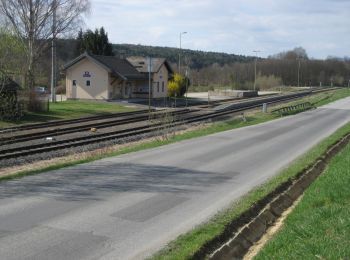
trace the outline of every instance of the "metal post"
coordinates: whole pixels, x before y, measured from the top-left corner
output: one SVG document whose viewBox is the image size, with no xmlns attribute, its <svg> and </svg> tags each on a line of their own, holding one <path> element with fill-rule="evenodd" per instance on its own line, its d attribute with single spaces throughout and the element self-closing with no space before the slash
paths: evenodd
<svg viewBox="0 0 350 260">
<path fill-rule="evenodd" d="M 298 56 L 298 88 L 300 85 L 300 59 Z"/>
<path fill-rule="evenodd" d="M 152 63 L 151 57 L 148 58 L 149 64 L 148 64 L 149 80 L 149 89 L 148 106 L 149 120 L 151 117 L 151 74 L 152 66 L 151 61 Z"/>
<path fill-rule="evenodd" d="M 179 74 L 181 74 L 181 70 L 180 72 L 181 68 L 181 37 L 182 33 L 180 33 L 179 38 L 179 61 L 178 68 Z"/>
<path fill-rule="evenodd" d="M 52 3 L 53 12 L 52 29 L 52 36 L 53 34 L 52 43 L 52 62 L 51 67 L 52 65 L 51 76 L 51 98 L 52 102 L 56 102 L 55 88 L 56 86 L 56 9 L 57 7 L 56 0 L 54 0 Z"/>
<path fill-rule="evenodd" d="M 255 66 L 255 70 L 254 85 L 254 91 L 256 91 L 256 85 L 257 71 L 257 54 L 261 51 L 259 50 L 255 50 L 253 51 L 255 54 L 255 64 L 254 68 Z"/>
<path fill-rule="evenodd" d="M 256 73 L 257 75 L 256 71 L 257 59 L 257 57 L 255 57 L 255 58 L 255 72 L 254 85 L 254 92 L 256 89 Z"/>
<path fill-rule="evenodd" d="M 185 73 L 186 87 L 186 109 L 188 106 L 188 100 L 187 96 L 188 88 L 188 71 L 187 68 Z"/>
<path fill-rule="evenodd" d="M 179 48 L 180 46 L 179 51 L 179 58 L 178 71 L 180 75 L 181 73 L 181 59 L 182 45 L 181 47 L 182 41 L 182 36 L 183 34 L 187 34 L 187 32 L 181 32 L 179 35 L 179 41 L 180 45 Z"/>
</svg>

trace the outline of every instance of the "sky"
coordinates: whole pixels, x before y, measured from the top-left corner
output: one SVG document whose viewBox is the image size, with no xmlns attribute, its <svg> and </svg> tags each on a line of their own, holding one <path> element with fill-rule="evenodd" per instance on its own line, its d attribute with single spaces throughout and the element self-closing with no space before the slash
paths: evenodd
<svg viewBox="0 0 350 260">
<path fill-rule="evenodd" d="M 85 20 L 85 28 L 95 29 L 103 26 L 107 31 L 110 42 L 172 47 L 180 47 L 180 32 L 188 32 L 182 35 L 182 48 L 187 49 L 230 53 L 253 56 L 253 50 L 260 50 L 259 56 L 264 57 L 301 46 L 306 49 L 309 57 L 323 59 L 329 56 L 350 56 L 350 0 L 174 0 L 170 1 L 164 0 L 91 0 L 91 9 Z"/>
</svg>

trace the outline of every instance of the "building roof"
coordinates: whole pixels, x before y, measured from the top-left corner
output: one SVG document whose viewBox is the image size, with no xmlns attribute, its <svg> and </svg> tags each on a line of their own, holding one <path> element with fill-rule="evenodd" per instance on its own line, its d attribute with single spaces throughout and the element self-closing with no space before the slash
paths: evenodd
<svg viewBox="0 0 350 260">
<path fill-rule="evenodd" d="M 126 59 L 121 59 L 113 56 L 109 56 L 91 55 L 93 58 L 97 60 L 101 63 L 105 65 L 113 71 L 116 72 L 121 75 L 128 79 L 134 79 L 145 78 L 145 76 L 141 74 L 140 73 L 137 69 L 133 67 L 133 65 L 129 63 Z"/>
<path fill-rule="evenodd" d="M 149 58 L 143 57 L 138 57 L 134 56 L 136 57 L 128 57 L 127 60 L 141 73 L 148 73 L 149 71 L 148 66 L 149 68 Z M 163 64 L 165 65 L 170 73 L 173 73 L 173 71 L 170 65 L 166 59 L 164 58 L 151 58 L 151 73 L 157 73 L 160 69 Z"/>
<path fill-rule="evenodd" d="M 121 59 L 114 56 L 110 56 L 94 55 L 86 52 L 84 53 L 65 65 L 63 69 L 66 70 L 68 69 L 82 60 L 86 58 L 89 59 L 103 67 L 109 72 L 113 74 L 126 80 L 131 79 L 144 79 L 147 77 L 141 73 L 130 63 L 125 59 Z"/>
</svg>

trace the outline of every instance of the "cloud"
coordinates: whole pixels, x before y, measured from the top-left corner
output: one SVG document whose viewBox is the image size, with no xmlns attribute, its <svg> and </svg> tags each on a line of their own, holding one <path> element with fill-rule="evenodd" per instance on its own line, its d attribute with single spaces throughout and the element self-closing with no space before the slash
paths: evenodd
<svg viewBox="0 0 350 260">
<path fill-rule="evenodd" d="M 109 35 L 110 40 L 114 43 L 129 43 L 162 46 L 179 47 L 179 33 L 183 31 L 189 32 L 183 38 L 183 44 L 184 48 L 252 55 L 252 50 L 259 49 L 263 51 L 261 55 L 266 56 L 284 50 L 291 49 L 297 46 L 302 46 L 307 49 L 309 56 L 323 59 L 329 55 L 342 56 L 350 56 L 348 45 L 350 41 L 350 20 L 347 13 L 350 8 L 350 1 L 344 0 L 253 0 L 203 0 L 199 1 L 183 0 L 168 1 L 158 0 L 92 0 L 92 12 L 85 22 L 89 28 L 104 26 Z"/>
</svg>

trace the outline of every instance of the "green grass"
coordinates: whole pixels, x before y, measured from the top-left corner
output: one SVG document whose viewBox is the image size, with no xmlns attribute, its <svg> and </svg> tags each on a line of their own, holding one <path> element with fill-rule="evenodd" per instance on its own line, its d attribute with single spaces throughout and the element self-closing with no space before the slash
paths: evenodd
<svg viewBox="0 0 350 260">
<path fill-rule="evenodd" d="M 255 202 L 262 198 L 272 191 L 281 183 L 295 176 L 306 167 L 312 165 L 316 160 L 320 156 L 326 151 L 328 147 L 345 135 L 350 132 L 350 123 L 340 129 L 295 161 L 287 168 L 266 183 L 256 188 L 243 197 L 238 201 L 232 204 L 229 208 L 213 217 L 210 221 L 199 226 L 187 233 L 178 237 L 175 241 L 171 242 L 168 246 L 154 256 L 153 259 L 190 259 L 193 254 L 197 251 L 208 241 L 223 232 L 224 228 L 246 210 Z"/>
<path fill-rule="evenodd" d="M 283 227 L 276 235 L 262 250 L 255 259 L 349 259 L 350 255 L 350 144 L 343 151 L 333 158 L 325 172 L 313 183 L 305 193 L 301 201 L 293 211 L 286 219 Z"/>
<path fill-rule="evenodd" d="M 324 105 L 342 98 L 349 97 L 350 95 L 350 89 L 346 88 L 342 88 L 334 91 L 324 92 L 323 92 L 316 95 L 306 96 L 308 97 L 303 98 L 302 102 L 300 100 L 296 100 L 290 103 L 290 105 L 295 105 L 301 103 L 308 102 L 317 107 Z"/>
<path fill-rule="evenodd" d="M 113 103 L 102 102 L 94 101 L 62 101 L 64 102 L 50 103 L 50 111 L 46 112 L 39 113 L 27 112 L 21 120 L 12 122 L 13 121 L 0 121 L 0 128 L 9 127 L 15 125 L 27 123 L 31 123 L 46 122 L 51 120 L 68 119 L 78 118 L 80 117 L 114 113 L 132 111 L 136 109 Z"/>
<path fill-rule="evenodd" d="M 350 95 L 350 89 L 344 88 L 334 91 L 324 92 L 319 94 L 305 97 L 301 100 L 298 100 L 292 101 L 285 105 L 280 105 L 271 109 L 271 111 L 275 110 L 279 108 L 298 105 L 299 104 L 309 102 L 313 107 L 317 107 L 322 106 L 340 99 L 342 98 L 349 97 Z M 303 109 L 297 109 L 286 112 L 283 113 L 283 116 L 287 116 L 297 114 L 301 112 L 303 112 L 312 108 L 307 107 Z M 277 111 L 276 114 L 280 114 Z"/>
</svg>

